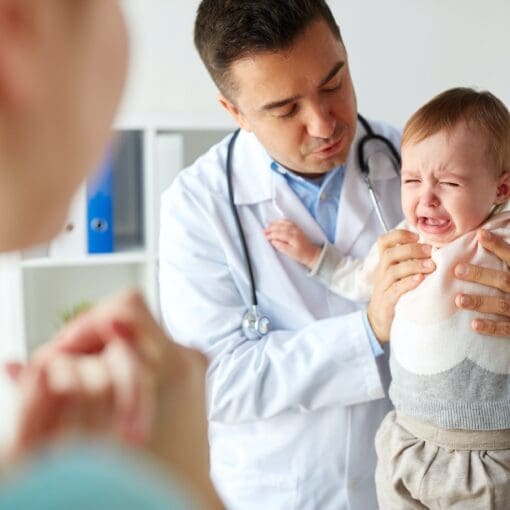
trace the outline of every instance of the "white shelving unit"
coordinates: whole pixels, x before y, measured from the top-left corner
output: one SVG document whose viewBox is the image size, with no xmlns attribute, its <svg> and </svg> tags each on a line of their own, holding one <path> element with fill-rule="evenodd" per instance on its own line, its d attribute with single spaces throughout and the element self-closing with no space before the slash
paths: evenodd
<svg viewBox="0 0 510 510">
<path fill-rule="evenodd" d="M 10 340 L 4 344 L 0 357 L 23 359 L 38 346 L 53 337 L 61 325 L 61 317 L 64 312 L 81 303 L 93 303 L 104 297 L 129 288 L 138 288 L 144 294 L 153 313 L 159 318 L 159 301 L 157 279 L 158 269 L 159 199 L 161 192 L 168 187 L 178 171 L 190 164 L 209 147 L 235 128 L 223 118 L 195 119 L 187 117 L 168 119 L 155 116 L 142 119 L 120 119 L 115 128 L 121 134 L 127 132 L 139 132 L 141 142 L 142 210 L 138 211 L 142 227 L 141 242 L 120 249 L 110 254 L 81 255 L 70 257 L 49 256 L 47 246 L 24 253 L 17 253 L 2 257 L 0 265 L 0 279 L 7 308 L 0 312 L 0 325 L 2 337 Z M 126 200 L 130 203 L 132 197 L 128 196 Z"/>
</svg>

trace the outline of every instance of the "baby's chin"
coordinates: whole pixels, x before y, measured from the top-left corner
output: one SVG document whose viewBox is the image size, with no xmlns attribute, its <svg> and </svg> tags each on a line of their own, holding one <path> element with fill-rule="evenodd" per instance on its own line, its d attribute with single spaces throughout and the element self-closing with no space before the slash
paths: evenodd
<svg viewBox="0 0 510 510">
<path fill-rule="evenodd" d="M 438 249 L 443 247 L 450 243 L 454 239 L 447 241 L 440 241 L 436 239 L 428 238 L 424 236 L 420 236 L 420 242 L 426 244 L 431 245 L 433 249 Z"/>
<path fill-rule="evenodd" d="M 454 230 L 444 234 L 433 234 L 425 232 L 420 229 L 415 227 L 419 236 L 419 242 L 422 243 L 431 245 L 434 248 L 441 248 L 451 243 L 460 237 L 469 232 L 458 232 Z"/>
</svg>

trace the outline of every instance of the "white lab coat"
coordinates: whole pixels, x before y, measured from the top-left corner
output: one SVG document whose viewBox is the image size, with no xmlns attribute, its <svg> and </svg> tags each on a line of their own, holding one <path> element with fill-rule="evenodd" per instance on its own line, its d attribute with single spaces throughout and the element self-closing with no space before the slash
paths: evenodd
<svg viewBox="0 0 510 510">
<path fill-rule="evenodd" d="M 209 430 L 213 479 L 228 509 L 251 510 L 335 509 L 368 510 L 377 508 L 373 478 L 376 460 L 373 442 L 377 427 L 390 406 L 385 394 L 389 379 L 386 356 L 375 359 L 362 320 L 360 306 L 337 296 L 308 275 L 305 268 L 275 250 L 264 237 L 263 230 L 271 221 L 284 217 L 297 222 L 314 242 L 323 244 L 326 236 L 282 176 L 270 169 L 271 158 L 252 134 L 241 132 L 236 143 L 233 160 L 233 184 L 236 202 L 253 264 L 260 310 L 271 319 L 272 332 L 258 341 L 248 341 L 241 332 L 241 318 L 251 302 L 247 269 L 227 195 L 225 168 L 228 137 L 182 172 L 163 196 L 160 247 L 160 285 L 162 312 L 167 327 L 176 340 L 207 353 L 210 363 L 207 379 Z M 382 231 L 356 161 L 356 141 L 349 157 L 339 208 L 336 245 L 343 253 L 363 257 Z M 385 152 L 376 141 L 380 153 L 371 155 L 371 177 L 388 223 L 393 226 L 401 219 L 399 179 Z M 372 123 L 376 132 L 388 136 L 398 148 L 399 133 L 385 125 Z M 364 133 L 359 125 L 356 140 Z"/>
</svg>

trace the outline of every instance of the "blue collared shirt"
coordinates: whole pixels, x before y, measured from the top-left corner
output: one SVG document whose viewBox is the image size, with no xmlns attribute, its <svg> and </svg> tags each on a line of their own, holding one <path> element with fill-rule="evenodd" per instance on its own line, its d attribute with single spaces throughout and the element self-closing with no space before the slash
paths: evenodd
<svg viewBox="0 0 510 510">
<path fill-rule="evenodd" d="M 272 161 L 271 168 L 284 176 L 289 186 L 298 197 L 319 225 L 330 243 L 334 244 L 336 236 L 336 228 L 341 189 L 343 185 L 345 170 L 345 165 L 340 166 L 331 171 L 311 179 L 304 178 L 286 169 L 277 163 Z"/>
<path fill-rule="evenodd" d="M 341 190 L 343 186 L 346 166 L 342 165 L 316 178 L 308 179 L 289 171 L 274 161 L 270 164 L 272 170 L 284 176 L 289 186 L 298 197 L 322 229 L 326 237 L 331 244 L 335 244 L 338 212 L 340 202 Z M 384 352 L 369 324 L 366 311 L 363 315 L 363 322 L 375 356 L 381 356 Z"/>
</svg>

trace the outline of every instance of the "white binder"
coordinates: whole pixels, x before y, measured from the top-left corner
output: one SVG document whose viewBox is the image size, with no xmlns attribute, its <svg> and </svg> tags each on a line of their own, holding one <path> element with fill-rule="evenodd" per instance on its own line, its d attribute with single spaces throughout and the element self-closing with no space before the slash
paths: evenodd
<svg viewBox="0 0 510 510">
<path fill-rule="evenodd" d="M 82 185 L 72 200 L 67 219 L 64 227 L 60 234 L 50 243 L 49 250 L 49 255 L 52 257 L 65 259 L 82 257 L 87 254 L 87 205 L 86 186 Z"/>
</svg>

